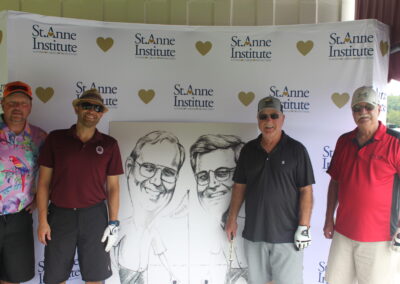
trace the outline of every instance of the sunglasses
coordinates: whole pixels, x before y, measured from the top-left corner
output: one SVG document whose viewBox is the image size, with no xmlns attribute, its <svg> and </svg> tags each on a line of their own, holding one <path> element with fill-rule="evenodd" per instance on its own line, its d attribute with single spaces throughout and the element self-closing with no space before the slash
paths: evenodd
<svg viewBox="0 0 400 284">
<path fill-rule="evenodd" d="M 279 118 L 281 116 L 277 113 L 273 113 L 269 115 L 267 114 L 259 114 L 258 117 L 259 120 L 266 120 L 270 117 L 273 120 L 275 120 Z"/>
<path fill-rule="evenodd" d="M 78 105 L 84 110 L 93 110 L 98 113 L 102 113 L 104 111 L 104 107 L 100 105 L 94 104 L 88 102 L 84 102 Z"/>
<path fill-rule="evenodd" d="M 28 92 L 28 88 L 24 86 L 20 85 L 12 85 L 10 86 L 6 86 L 5 90 L 3 91 L 6 92 L 11 92 L 17 90 L 21 90 L 27 92 Z"/>
<path fill-rule="evenodd" d="M 367 111 L 371 111 L 375 109 L 375 106 L 371 104 L 368 104 L 364 105 L 355 105 L 352 107 L 352 111 L 356 113 L 361 112 L 364 108 Z"/>
</svg>

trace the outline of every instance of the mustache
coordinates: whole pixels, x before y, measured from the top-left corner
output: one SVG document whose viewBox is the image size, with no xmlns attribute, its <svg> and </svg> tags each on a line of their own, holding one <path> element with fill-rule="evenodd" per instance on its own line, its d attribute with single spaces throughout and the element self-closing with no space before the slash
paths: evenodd
<svg viewBox="0 0 400 284">
<path fill-rule="evenodd" d="M 362 115 L 357 119 L 360 120 L 366 118 L 370 118 L 372 117 L 368 114 L 364 114 Z"/>
</svg>

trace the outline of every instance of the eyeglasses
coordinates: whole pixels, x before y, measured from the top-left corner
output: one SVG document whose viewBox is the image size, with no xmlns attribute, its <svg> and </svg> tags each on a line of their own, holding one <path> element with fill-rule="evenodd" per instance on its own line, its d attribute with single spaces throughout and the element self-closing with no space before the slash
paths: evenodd
<svg viewBox="0 0 400 284">
<path fill-rule="evenodd" d="M 367 111 L 371 111 L 375 109 L 375 106 L 371 104 L 368 104 L 364 105 L 355 105 L 352 107 L 352 111 L 356 113 L 361 112 L 364 108 Z"/>
<path fill-rule="evenodd" d="M 21 106 L 19 107 L 23 108 L 27 108 L 29 105 L 29 103 L 25 102 L 20 102 L 12 101 L 8 101 L 10 102 L 6 102 L 6 106 L 9 107 L 13 108 Z"/>
<path fill-rule="evenodd" d="M 269 115 L 267 114 L 259 114 L 258 117 L 259 120 L 266 120 L 270 117 L 273 120 L 275 120 L 279 118 L 281 116 L 277 113 L 273 113 Z"/>
<path fill-rule="evenodd" d="M 210 172 L 213 172 L 216 179 L 217 180 L 221 182 L 227 181 L 231 176 L 232 172 L 236 169 L 235 168 L 231 168 L 221 167 L 214 171 L 212 170 L 206 171 L 202 171 L 198 173 L 195 175 L 196 179 L 198 185 L 208 185 L 210 180 Z"/>
<path fill-rule="evenodd" d="M 98 113 L 102 113 L 104 111 L 104 107 L 100 105 L 94 104 L 88 102 L 84 102 L 78 105 L 84 110 L 93 110 Z"/>
<path fill-rule="evenodd" d="M 161 171 L 161 180 L 167 183 L 175 183 L 178 174 L 177 171 L 171 168 L 162 166 L 156 165 L 152 163 L 143 163 L 141 164 L 136 161 L 134 162 L 139 165 L 139 172 L 142 176 L 147 178 L 151 178 L 156 174 L 158 169 L 162 170 Z"/>
</svg>

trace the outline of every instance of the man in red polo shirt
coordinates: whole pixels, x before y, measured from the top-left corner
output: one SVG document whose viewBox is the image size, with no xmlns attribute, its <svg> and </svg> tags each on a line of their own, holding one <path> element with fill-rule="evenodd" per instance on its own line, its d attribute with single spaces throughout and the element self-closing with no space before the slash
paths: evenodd
<svg viewBox="0 0 400 284">
<path fill-rule="evenodd" d="M 44 282 L 52 284 L 65 282 L 68 278 L 74 261 L 75 251 L 78 247 L 78 257 L 82 279 L 88 283 L 99 283 L 111 276 L 110 258 L 108 252 L 115 243 L 118 236 L 119 182 L 118 177 L 123 171 L 119 148 L 115 139 L 96 130 L 96 126 L 107 109 L 100 95 L 95 88 L 83 93 L 80 98 L 73 101 L 73 105 L 77 118 L 77 123 L 69 129 L 52 131 L 46 140 L 39 158 L 40 167 L 37 197 L 38 201 L 39 217 L 38 240 L 46 245 L 44 267 L 45 271 Z M 108 208 L 104 204 L 107 199 Z"/>
<path fill-rule="evenodd" d="M 324 234 L 326 238 L 333 238 L 328 260 L 327 281 L 331 284 L 352 284 L 356 280 L 361 284 L 394 284 L 393 268 L 396 255 L 392 251 L 400 251 L 399 192 L 400 157 L 400 134 L 386 127 L 377 119 L 381 109 L 377 93 L 370 87 L 361 87 L 354 92 L 351 104 L 354 121 L 357 125 L 356 129 L 341 136 L 338 140 L 328 173 L 331 177 L 329 188 Z M 337 213 L 335 222 L 334 213 L 338 204 Z"/>
</svg>

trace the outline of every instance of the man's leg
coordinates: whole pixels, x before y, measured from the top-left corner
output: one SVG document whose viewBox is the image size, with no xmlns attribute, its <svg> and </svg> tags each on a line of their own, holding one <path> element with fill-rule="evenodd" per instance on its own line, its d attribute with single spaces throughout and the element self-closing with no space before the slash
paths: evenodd
<svg viewBox="0 0 400 284">
<path fill-rule="evenodd" d="M 34 269 L 35 264 L 34 251 L 34 245 L 32 221 L 32 215 L 23 209 L 21 212 L 4 216 L 0 216 L 0 237 L 1 241 L 0 246 L 0 282 L 5 283 L 18 283 L 25 282 L 33 278 L 35 274 Z"/>
<path fill-rule="evenodd" d="M 94 283 L 101 282 L 108 278 L 112 275 L 110 257 L 109 253 L 105 251 L 105 243 L 101 243 L 102 236 L 108 223 L 108 215 L 106 206 L 103 202 L 92 207 L 77 211 L 78 213 L 79 232 L 78 243 L 78 257 L 82 279 L 88 283 Z"/>
<path fill-rule="evenodd" d="M 270 261 L 272 268 L 272 278 L 276 284 L 285 284 L 289 283 L 294 284 L 303 284 L 303 251 L 298 251 L 295 247 L 293 243 L 279 243 L 277 244 L 271 244 L 270 257 Z"/>
<path fill-rule="evenodd" d="M 389 241 L 385 242 L 356 242 L 355 249 L 355 261 L 358 283 L 358 284 L 393 283 L 394 273 L 392 270 L 392 266 L 391 264 L 393 251 L 390 248 L 390 242 Z"/>
<path fill-rule="evenodd" d="M 264 284 L 272 280 L 270 258 L 268 244 L 264 242 L 252 242 L 244 239 L 244 249 L 247 260 L 248 266 L 248 284 Z"/>
<path fill-rule="evenodd" d="M 353 241 L 335 231 L 334 234 L 331 245 L 328 260 L 326 276 L 326 281 L 330 284 L 354 284 L 356 275 L 356 269 L 354 261 L 354 250 L 353 252 L 354 241 Z"/>
<path fill-rule="evenodd" d="M 60 283 L 64 283 L 68 279 L 73 266 L 77 240 L 77 233 L 76 214 L 74 210 L 58 208 L 50 204 L 48 220 L 51 230 L 51 239 L 45 248 L 44 270 L 44 282 L 49 284 Z"/>
</svg>

